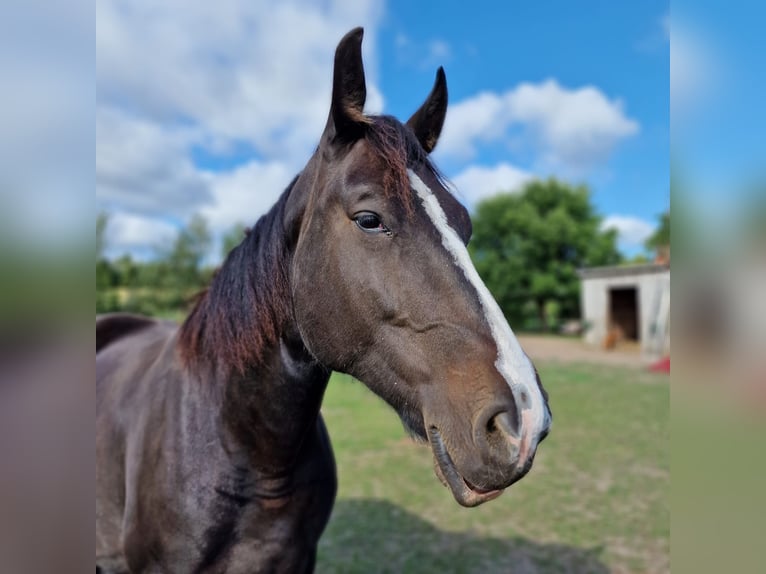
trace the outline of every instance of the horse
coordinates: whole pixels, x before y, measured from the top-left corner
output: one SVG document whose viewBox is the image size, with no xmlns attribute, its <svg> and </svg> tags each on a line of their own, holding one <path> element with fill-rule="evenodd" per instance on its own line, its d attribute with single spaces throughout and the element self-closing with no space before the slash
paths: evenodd
<svg viewBox="0 0 766 574">
<path fill-rule="evenodd" d="M 420 108 L 404 124 L 390 116 L 364 114 L 366 87 L 361 50 L 363 30 L 357 27 L 342 39 L 336 48 L 329 116 L 316 151 L 266 215 L 262 216 L 229 255 L 180 327 L 173 322 L 126 314 L 98 316 L 96 322 L 97 417 L 96 422 L 96 560 L 98 572 L 313 572 L 319 538 L 329 519 L 337 488 L 335 460 L 320 408 L 332 370 L 351 374 L 393 407 L 411 436 L 431 446 L 436 474 L 460 505 L 471 507 L 493 499 L 526 474 L 552 421 L 547 396 L 535 369 L 472 264 L 466 248 L 472 230 L 470 217 L 429 158 L 443 127 L 448 100 L 445 72 L 439 67 L 432 90 Z"/>
</svg>

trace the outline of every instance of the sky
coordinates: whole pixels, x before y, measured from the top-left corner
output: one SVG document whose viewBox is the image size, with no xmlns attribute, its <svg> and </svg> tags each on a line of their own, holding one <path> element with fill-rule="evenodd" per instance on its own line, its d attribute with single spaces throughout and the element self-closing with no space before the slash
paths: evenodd
<svg viewBox="0 0 766 574">
<path fill-rule="evenodd" d="M 763 23 L 766 19 L 766 3 L 753 0 L 736 0 L 726 3 L 715 0 L 677 0 L 673 5 L 673 15 L 671 59 L 672 149 L 674 180 L 678 181 L 679 194 L 674 194 L 674 203 L 680 202 L 694 215 L 699 229 L 715 243 L 731 238 L 738 239 L 741 217 L 759 193 L 762 202 L 766 193 L 766 117 L 762 98 L 766 90 L 766 75 L 763 71 L 766 37 L 763 33 Z"/>
<path fill-rule="evenodd" d="M 418 108 L 430 90 L 438 66 L 444 66 L 451 98 L 445 126 L 433 157 L 468 208 L 501 190 L 515 192 L 529 179 L 553 177 L 588 186 L 605 226 L 619 230 L 619 246 L 627 256 L 643 251 L 643 242 L 656 226 L 659 214 L 669 208 L 670 120 L 670 23 L 668 2 L 470 2 L 429 2 L 350 0 L 303 1 L 299 0 L 225 0 L 209 2 L 100 1 L 96 7 L 96 207 L 111 214 L 107 240 L 110 257 L 128 252 L 139 258 L 151 257 L 196 212 L 206 217 L 217 239 L 237 223 L 252 224 L 264 213 L 307 161 L 317 143 L 329 111 L 333 53 L 339 39 L 357 24 L 365 27 L 363 50 L 368 86 L 367 111 L 395 115 L 404 121 Z"/>
</svg>

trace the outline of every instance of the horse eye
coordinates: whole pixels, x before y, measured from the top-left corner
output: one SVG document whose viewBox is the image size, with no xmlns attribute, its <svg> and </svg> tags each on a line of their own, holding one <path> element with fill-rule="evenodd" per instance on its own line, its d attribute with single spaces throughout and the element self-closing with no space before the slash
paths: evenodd
<svg viewBox="0 0 766 574">
<path fill-rule="evenodd" d="M 369 212 L 363 212 L 356 215 L 354 219 L 356 223 L 363 231 L 370 232 L 383 232 L 388 230 L 383 224 L 379 216 L 376 214 Z"/>
</svg>

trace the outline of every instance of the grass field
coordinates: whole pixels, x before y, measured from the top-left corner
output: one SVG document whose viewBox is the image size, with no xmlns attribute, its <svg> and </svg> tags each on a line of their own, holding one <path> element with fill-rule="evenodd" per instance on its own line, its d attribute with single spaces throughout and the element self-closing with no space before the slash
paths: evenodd
<svg viewBox="0 0 766 574">
<path fill-rule="evenodd" d="M 340 485 L 333 516 L 320 544 L 317 572 L 491 573 L 574 572 L 580 573 L 669 572 L 669 378 L 624 368 L 544 363 L 537 365 L 550 397 L 555 420 L 550 437 L 542 444 L 531 473 L 496 500 L 474 509 L 461 508 L 433 474 L 430 450 L 409 440 L 394 412 L 358 382 L 337 373 L 332 379 L 322 408 L 336 451 Z"/>
</svg>

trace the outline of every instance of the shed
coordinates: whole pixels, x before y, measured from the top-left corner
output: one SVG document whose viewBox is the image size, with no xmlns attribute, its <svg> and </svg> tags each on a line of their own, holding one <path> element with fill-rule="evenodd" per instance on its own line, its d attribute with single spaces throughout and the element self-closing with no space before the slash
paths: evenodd
<svg viewBox="0 0 766 574">
<path fill-rule="evenodd" d="M 637 265 L 585 268 L 578 271 L 581 281 L 581 306 L 585 341 L 593 345 L 610 347 L 619 341 L 634 341 L 638 343 L 643 353 L 649 357 L 658 357 L 669 353 L 670 291 L 670 267 L 668 263 L 651 263 Z"/>
</svg>

